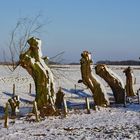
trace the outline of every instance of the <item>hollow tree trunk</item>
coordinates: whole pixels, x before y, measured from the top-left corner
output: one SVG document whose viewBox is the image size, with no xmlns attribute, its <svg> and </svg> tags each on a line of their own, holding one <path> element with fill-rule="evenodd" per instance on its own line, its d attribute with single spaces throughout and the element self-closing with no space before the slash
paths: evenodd
<svg viewBox="0 0 140 140">
<path fill-rule="evenodd" d="M 93 98 L 95 103 L 95 105 L 104 106 L 110 105 L 109 104 L 109 102 L 107 94 L 105 89 L 102 83 L 93 75 L 92 76 L 91 66 L 90 68 L 91 62 L 92 62 L 90 53 L 86 51 L 83 51 L 82 55 L 81 53 L 81 57 L 82 57 L 80 61 L 81 66 L 81 70 L 82 82 L 90 89 L 93 94 Z"/>
<path fill-rule="evenodd" d="M 112 89 L 115 100 L 116 103 L 118 104 L 122 103 L 123 105 L 125 102 L 125 90 L 123 82 L 120 77 L 105 65 L 103 64 L 98 64 L 100 65 L 96 65 L 95 69 L 96 73 L 97 74 L 106 81 L 111 88 Z"/>
<path fill-rule="evenodd" d="M 134 77 L 132 69 L 129 67 L 127 68 L 123 71 L 125 73 L 126 77 L 126 87 L 125 85 L 126 93 L 127 97 L 134 96 L 136 95 L 134 91 L 133 85 L 134 83 Z"/>
<path fill-rule="evenodd" d="M 41 40 L 37 38 L 31 37 L 27 42 L 29 45 L 30 46 L 28 50 L 20 55 L 20 65 L 28 71 L 28 72 L 32 77 L 35 83 L 35 85 L 36 95 L 35 100 L 37 103 L 38 110 L 39 110 L 41 115 L 44 116 L 48 115 L 52 115 L 56 112 L 55 107 L 55 102 L 54 87 L 53 76 L 51 71 L 49 67 L 47 66 L 42 58 L 41 45 Z"/>
</svg>

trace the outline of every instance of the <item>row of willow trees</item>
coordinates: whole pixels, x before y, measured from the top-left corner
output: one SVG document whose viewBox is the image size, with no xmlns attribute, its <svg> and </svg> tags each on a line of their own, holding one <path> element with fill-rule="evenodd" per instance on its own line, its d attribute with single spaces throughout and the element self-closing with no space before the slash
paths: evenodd
<svg viewBox="0 0 140 140">
<path fill-rule="evenodd" d="M 26 69 L 33 79 L 34 80 L 36 93 L 35 100 L 37 102 L 37 106 L 39 111 L 42 116 L 54 115 L 59 114 L 58 108 L 57 105 L 62 102 L 62 98 L 56 95 L 54 88 L 54 84 L 53 75 L 50 68 L 48 66 L 45 62 L 43 56 L 42 57 L 41 44 L 41 40 L 38 38 L 34 37 L 30 37 L 39 32 L 39 30 L 44 26 L 38 20 L 40 16 L 40 14 L 33 19 L 24 18 L 18 22 L 16 26 L 12 32 L 11 37 L 9 48 L 11 56 L 11 59 L 13 63 L 13 69 L 15 69 L 19 65 Z M 125 103 L 125 99 L 126 95 L 127 92 L 127 96 L 135 96 L 133 89 L 133 82 L 132 73 L 130 69 L 125 70 L 124 72 L 126 73 L 127 81 L 126 87 L 124 85 L 121 79 L 112 71 L 105 65 L 100 64 L 95 67 L 96 73 L 97 74 L 105 80 L 111 88 L 112 89 L 115 100 L 116 103 L 123 104 Z M 80 62 L 81 66 L 81 72 L 82 80 L 79 81 L 81 81 L 90 89 L 93 94 L 93 98 L 95 103 L 95 105 L 102 106 L 108 106 L 110 103 L 104 85 L 97 79 L 95 75 L 93 75 L 91 70 L 91 66 L 90 66 L 92 62 L 91 55 L 88 51 L 83 51 Z M 15 68 L 15 54 L 19 55 L 19 60 L 16 64 Z M 17 46 L 19 46 L 18 48 L 17 50 Z M 47 59 L 47 57 L 44 58 Z M 126 88 L 126 92 L 125 91 Z"/>
<path fill-rule="evenodd" d="M 37 106 L 39 111 L 42 116 L 54 115 L 59 114 L 58 107 L 58 102 L 60 103 L 64 100 L 58 96 L 54 93 L 54 84 L 53 75 L 50 68 L 47 65 L 44 60 L 42 56 L 41 45 L 41 40 L 37 38 L 33 37 L 32 37 L 26 41 L 29 45 L 29 48 L 25 52 L 20 54 L 20 58 L 19 63 L 23 68 L 25 68 L 32 77 L 34 81 L 36 90 L 36 94 L 35 101 L 37 102 Z M 97 74 L 105 80 L 111 88 L 113 92 L 115 103 L 120 104 L 125 104 L 126 96 L 135 96 L 135 94 L 133 88 L 133 77 L 132 72 L 130 67 L 129 67 L 123 71 L 126 75 L 126 86 L 124 86 L 123 82 L 119 76 L 110 69 L 110 68 L 103 64 L 99 64 L 101 65 L 96 65 L 95 69 L 96 73 Z M 91 56 L 91 54 L 87 51 L 83 51 L 80 62 L 81 66 L 81 72 L 82 80 L 79 81 L 83 83 L 84 84 L 90 89 L 93 94 L 93 98 L 95 105 L 107 107 L 110 103 L 107 93 L 104 86 L 101 82 L 101 81 L 96 78 L 95 74 L 93 75 L 91 68 L 92 61 Z"/>
</svg>

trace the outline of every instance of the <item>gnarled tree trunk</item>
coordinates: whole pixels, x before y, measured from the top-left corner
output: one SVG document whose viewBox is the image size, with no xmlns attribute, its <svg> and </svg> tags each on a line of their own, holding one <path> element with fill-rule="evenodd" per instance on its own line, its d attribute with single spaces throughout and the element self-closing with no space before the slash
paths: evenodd
<svg viewBox="0 0 140 140">
<path fill-rule="evenodd" d="M 98 64 L 100 65 L 96 65 L 95 69 L 96 73 L 97 74 L 106 81 L 111 88 L 112 89 L 115 100 L 116 103 L 118 104 L 122 103 L 123 105 L 125 102 L 125 90 L 123 82 L 120 77 L 116 74 L 110 69 L 105 65 L 103 64 Z"/>
<path fill-rule="evenodd" d="M 93 75 L 92 76 L 92 71 L 90 66 L 92 61 L 91 58 L 91 54 L 87 51 L 83 51 L 82 55 L 81 53 L 81 57 L 82 57 L 80 61 L 81 67 L 82 82 L 90 89 L 93 94 L 93 98 L 95 103 L 95 105 L 104 106 L 110 105 L 109 104 L 109 102 L 107 94 L 105 89 L 102 83 Z"/>
<path fill-rule="evenodd" d="M 129 67 L 127 68 L 123 71 L 125 73 L 126 77 L 126 84 L 125 89 L 126 87 L 126 93 L 127 97 L 134 96 L 135 96 L 133 85 L 134 83 L 134 77 L 132 69 Z"/>
<path fill-rule="evenodd" d="M 42 58 L 41 45 L 41 40 L 37 38 L 31 37 L 27 42 L 29 45 L 30 46 L 28 50 L 20 55 L 20 65 L 27 70 L 34 80 L 35 84 L 36 94 L 35 100 L 37 103 L 38 110 L 39 110 L 41 115 L 43 116 L 50 115 L 54 115 L 55 111 L 56 113 L 55 104 L 54 86 L 52 71 L 51 73 L 51 71 L 49 67 L 47 66 Z"/>
</svg>

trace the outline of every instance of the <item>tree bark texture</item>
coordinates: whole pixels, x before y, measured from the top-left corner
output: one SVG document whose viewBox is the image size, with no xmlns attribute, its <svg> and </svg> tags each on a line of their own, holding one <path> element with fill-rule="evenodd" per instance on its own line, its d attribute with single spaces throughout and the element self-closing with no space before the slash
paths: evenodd
<svg viewBox="0 0 140 140">
<path fill-rule="evenodd" d="M 54 85 L 53 76 L 51 71 L 49 67 L 47 66 L 42 58 L 41 45 L 41 40 L 37 38 L 31 37 L 27 42 L 29 45 L 29 49 L 25 52 L 20 55 L 20 65 L 28 71 L 28 72 L 32 77 L 35 83 L 35 85 L 36 95 L 35 100 L 37 103 L 38 110 L 40 111 L 40 115 L 44 116 L 48 115 L 52 115 L 55 114 L 56 111 L 55 106 L 55 100 L 54 89 Z"/>
<path fill-rule="evenodd" d="M 107 94 L 105 88 L 101 82 L 92 74 L 91 66 L 90 66 L 92 62 L 91 58 L 91 54 L 87 51 L 83 51 L 82 55 L 81 53 L 81 57 L 82 57 L 80 61 L 81 67 L 81 71 L 82 81 L 91 91 L 93 95 L 93 100 L 94 98 L 95 105 L 104 106 L 110 105 L 109 104 L 109 102 Z"/>
<path fill-rule="evenodd" d="M 61 86 L 56 94 L 56 99 L 55 104 L 58 109 L 62 108 L 64 96 L 65 95 L 62 90 L 61 88 Z"/>
<path fill-rule="evenodd" d="M 122 104 L 120 103 L 124 104 L 125 102 L 125 90 L 123 82 L 120 77 L 105 65 L 103 64 L 98 64 L 100 65 L 96 65 L 95 69 L 96 73 L 97 74 L 106 81 L 111 88 L 112 89 L 115 100 L 115 102 L 118 104 Z"/>
<path fill-rule="evenodd" d="M 134 91 L 133 85 L 134 83 L 134 77 L 132 69 L 130 67 L 126 68 L 123 72 L 125 73 L 126 77 L 126 86 L 125 87 L 126 91 L 126 95 L 127 97 L 134 96 L 136 95 Z"/>
</svg>

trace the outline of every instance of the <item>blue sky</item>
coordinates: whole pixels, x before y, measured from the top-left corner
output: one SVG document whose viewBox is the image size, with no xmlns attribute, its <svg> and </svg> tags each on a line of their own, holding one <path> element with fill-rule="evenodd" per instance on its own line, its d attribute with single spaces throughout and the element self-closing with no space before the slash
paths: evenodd
<svg viewBox="0 0 140 140">
<path fill-rule="evenodd" d="M 0 47 L 2 51 L 4 47 L 7 48 L 7 39 L 10 33 L 14 27 L 19 18 L 31 16 L 32 17 L 40 13 L 42 14 L 43 18 L 49 21 L 45 29 L 46 33 L 41 36 L 43 48 L 43 55 L 53 56 L 60 52 L 65 51 L 63 58 L 65 61 L 72 62 L 79 62 L 81 52 L 84 50 L 88 50 L 92 53 L 92 57 L 94 61 L 103 60 L 122 60 L 131 59 L 138 60 L 140 53 L 140 0 L 1 0 L 0 9 L 1 26 L 0 27 Z"/>
</svg>

